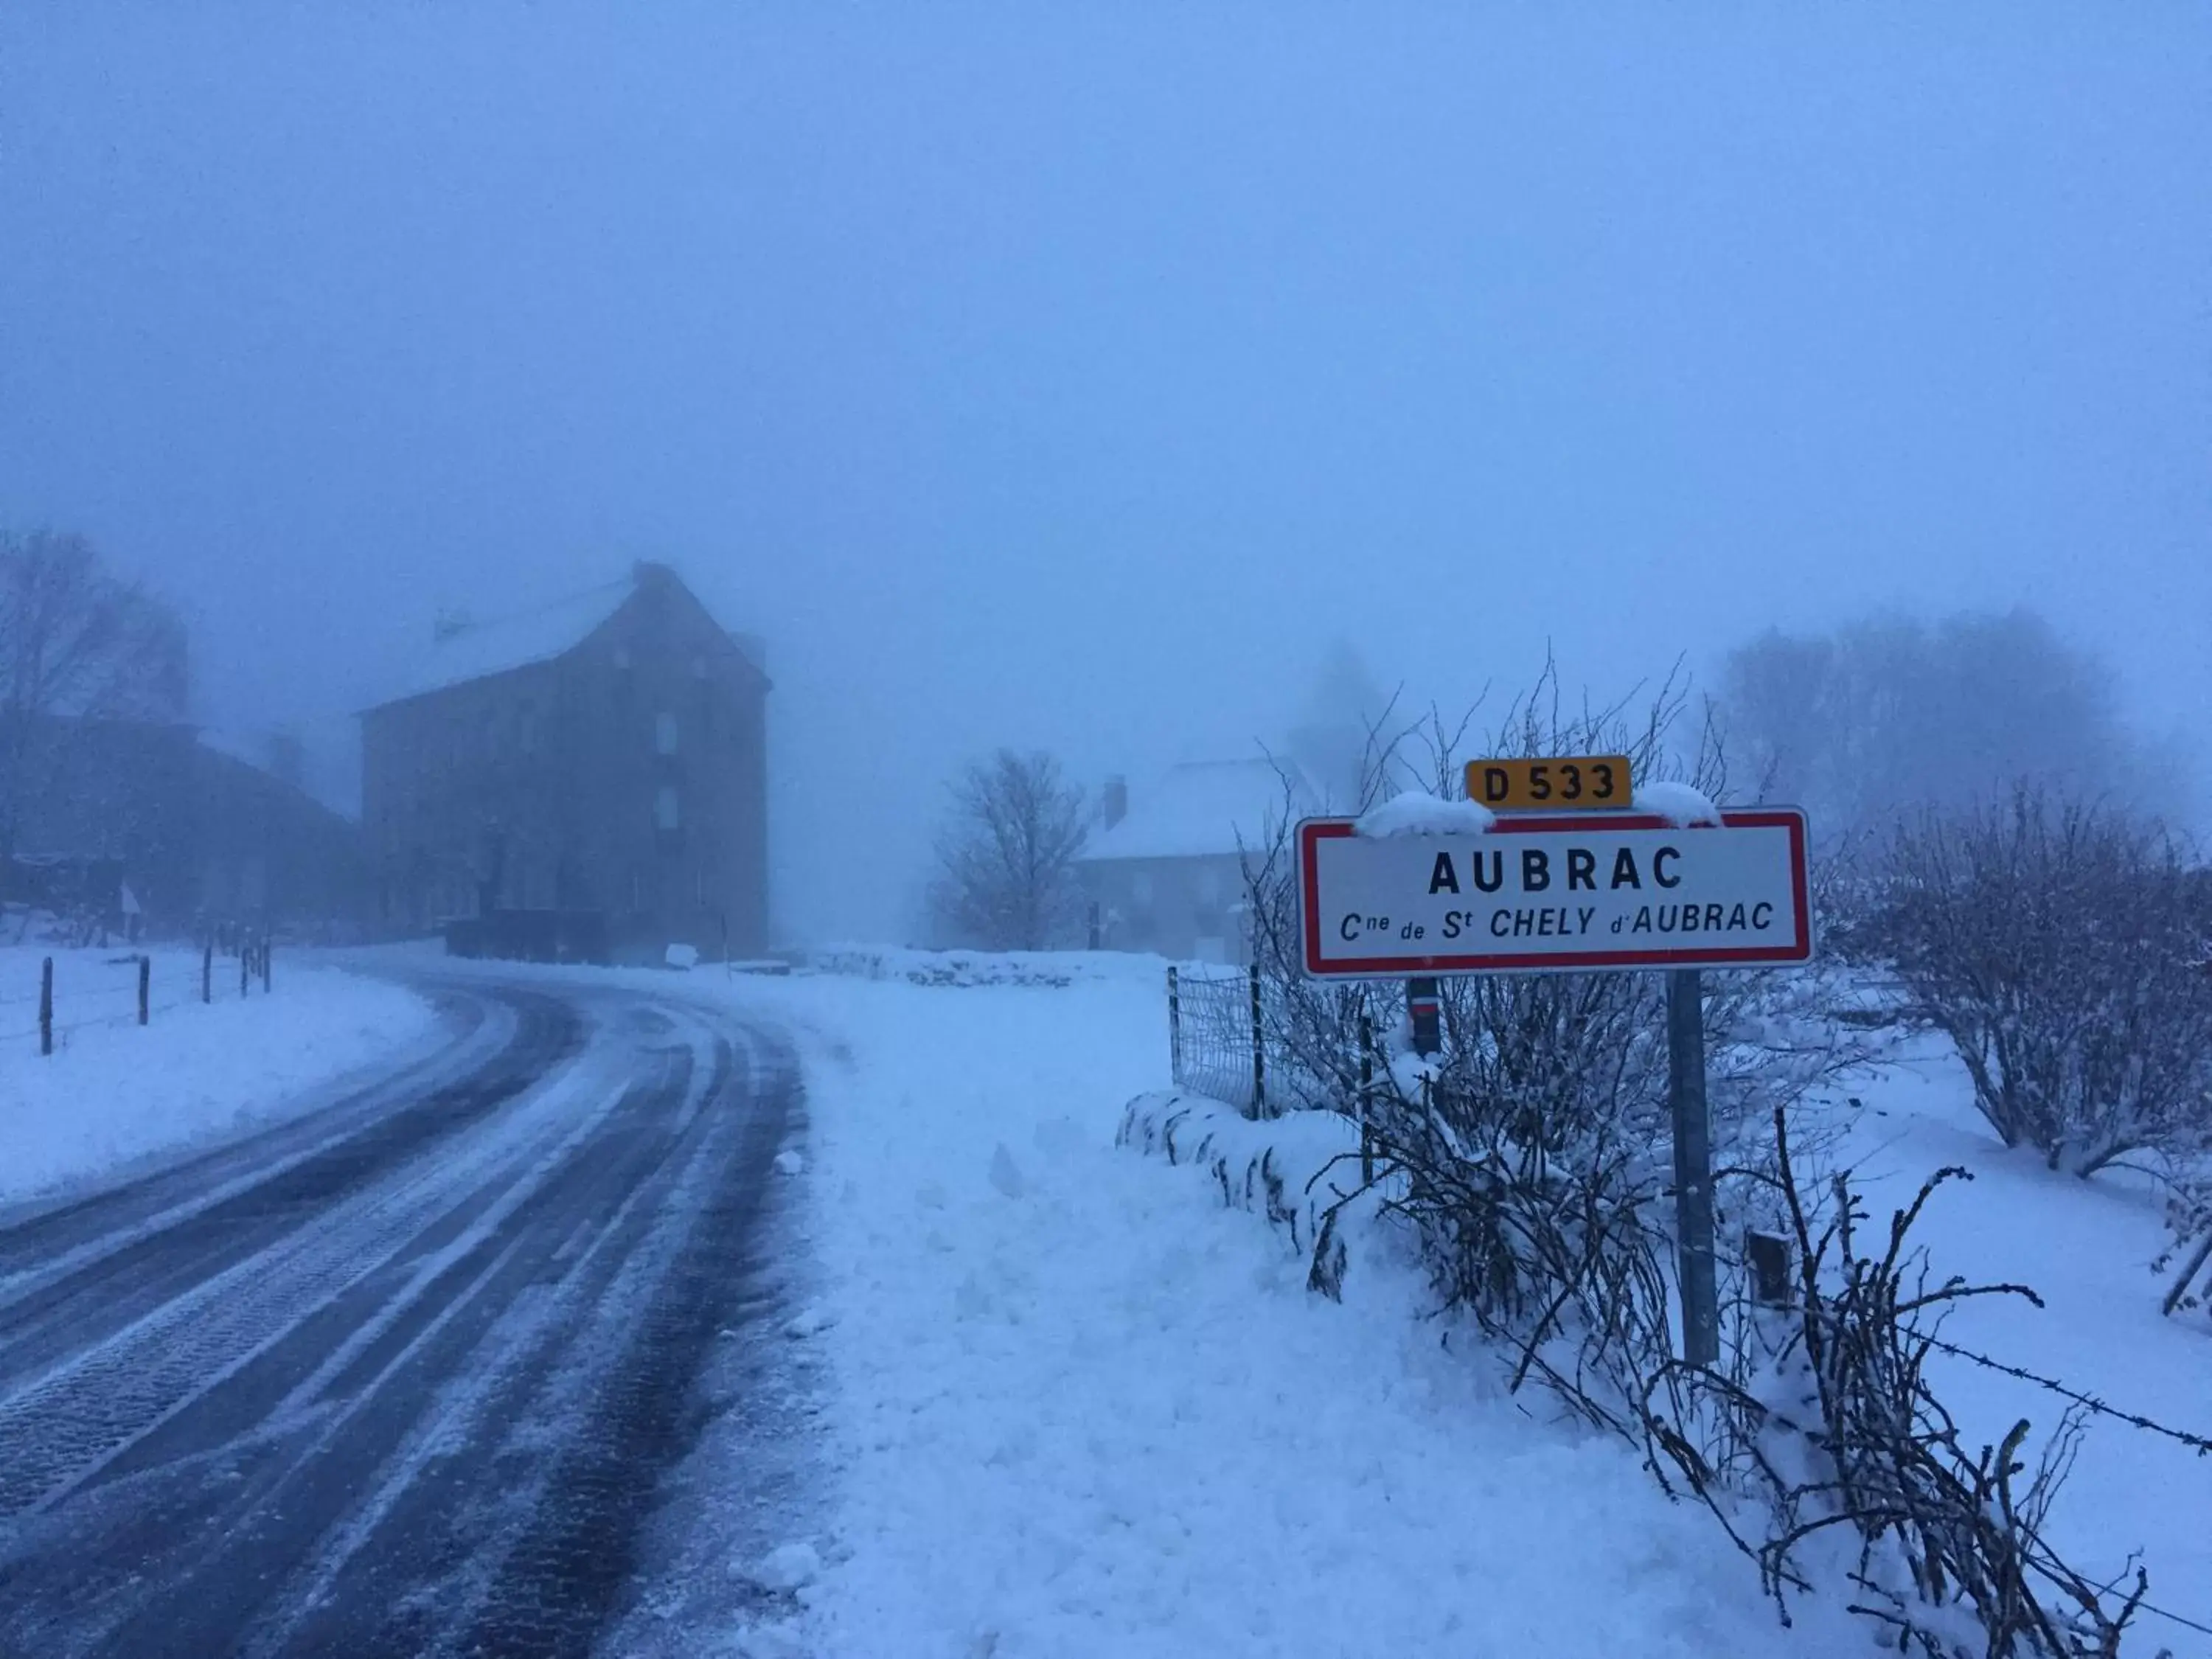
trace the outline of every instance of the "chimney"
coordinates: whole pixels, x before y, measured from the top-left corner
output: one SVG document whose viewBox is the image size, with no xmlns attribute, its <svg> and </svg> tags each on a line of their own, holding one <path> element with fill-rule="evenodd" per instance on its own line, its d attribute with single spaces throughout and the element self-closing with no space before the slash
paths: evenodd
<svg viewBox="0 0 2212 1659">
<path fill-rule="evenodd" d="M 1106 779 L 1102 793 L 1101 805 L 1103 829 L 1111 830 L 1126 817 L 1127 810 L 1127 788 L 1125 777 L 1116 774 Z"/>
</svg>

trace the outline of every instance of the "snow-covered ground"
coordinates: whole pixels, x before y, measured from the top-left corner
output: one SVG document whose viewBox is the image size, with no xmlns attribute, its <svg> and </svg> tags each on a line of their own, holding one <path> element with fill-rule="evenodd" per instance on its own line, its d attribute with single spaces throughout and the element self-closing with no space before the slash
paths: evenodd
<svg viewBox="0 0 2212 1659">
<path fill-rule="evenodd" d="M 1126 1103 L 1168 1081 L 1162 963 L 1113 956 L 948 958 L 854 949 L 817 958 L 845 970 L 772 978 L 631 970 L 656 991 L 757 1009 L 794 1030 L 807 1068 L 809 1133 L 779 1165 L 802 1196 L 786 1332 L 791 1352 L 831 1378 L 815 1413 L 830 1468 L 818 1509 L 750 1510 L 731 1539 L 783 1523 L 782 1550 L 735 1550 L 727 1567 L 753 1611 L 700 1638 L 703 1651 L 823 1659 L 1540 1653 L 1548 1656 L 1864 1656 L 1870 1632 L 1828 1601 L 1796 1601 L 1796 1629 L 1781 1629 L 1751 1570 L 1700 1510 L 1667 1503 L 1626 1449 L 1560 1426 L 1540 1397 L 1504 1398 L 1480 1354 L 1441 1346 L 1418 1273 L 1370 1237 L 1337 1304 L 1306 1290 L 1307 1257 L 1255 1215 L 1224 1208 L 1210 1175 L 1114 1146 Z M 2212 1328 L 2157 1314 L 2155 1206 L 2119 1182 L 2080 1182 L 2001 1151 L 1972 1114 L 1962 1074 L 1937 1044 L 1916 1042 L 1855 1091 L 1864 1104 L 1847 1139 L 1880 1220 L 1938 1164 L 1967 1164 L 1979 1178 L 1942 1194 L 1920 1229 L 1942 1271 L 2034 1284 L 2048 1307 L 1987 1302 L 1961 1310 L 1947 1336 L 2199 1434 L 2212 1425 Z M 2110 1421 L 2092 1426 L 2054 1530 L 2081 1560 L 2113 1572 L 2140 1547 L 2153 1572 L 2152 1603 L 2212 1623 L 2212 1462 Z M 1942 1384 L 1970 1442 L 1997 1439 L 2020 1414 L 2047 1428 L 2061 1403 L 2032 1387 L 1946 1360 Z M 2212 1659 L 2212 1639 L 2146 1613 L 2131 1650 Z"/>
<path fill-rule="evenodd" d="M 1947 1164 L 1967 1167 L 1976 1179 L 1944 1186 L 1915 1231 L 1938 1269 L 1979 1283 L 2021 1282 L 2037 1291 L 2044 1308 L 2009 1297 L 1961 1304 L 1942 1331 L 1946 1340 L 2064 1382 L 2110 1405 L 2201 1437 L 2212 1437 L 2212 1325 L 2203 1311 L 2164 1318 L 2159 1310 L 2166 1283 L 2148 1270 L 2162 1242 L 2159 1206 L 2148 1184 L 2112 1170 L 2087 1182 L 2048 1170 L 2033 1152 L 2006 1152 L 1974 1110 L 1966 1073 L 1943 1040 L 1924 1036 L 1904 1045 L 1875 1082 L 1856 1091 L 1865 1106 L 1846 1145 L 1878 1220 L 1909 1200 L 1929 1174 Z M 2056 1510 L 2051 1534 L 2072 1561 L 2106 1577 L 2118 1577 L 2130 1551 L 2140 1551 L 2152 1575 L 2150 1603 L 2212 1626 L 2212 1456 L 2107 1418 L 2093 1423 Z M 1974 1444 L 1996 1440 L 2020 1417 L 2041 1434 L 2057 1426 L 2067 1402 L 2044 1389 L 1939 1353 L 1930 1370 Z M 2212 1659 L 2212 1637 L 2146 1613 L 2136 1638 L 2147 1653 L 2166 1644 L 2180 1659 Z"/>
<path fill-rule="evenodd" d="M 834 1504 L 812 1545 L 823 1556 L 804 1618 L 732 1632 L 738 1653 L 1004 1659 L 1529 1652 L 1571 1656 L 1863 1653 L 1865 1633 L 1814 1612 L 1792 1638 L 1703 1515 L 1665 1502 L 1622 1449 L 1569 1434 L 1498 1397 L 1486 1369 L 1439 1346 L 1412 1273 L 1364 1272 L 1341 1306 L 1305 1291 L 1306 1261 L 1254 1217 L 1224 1210 L 1204 1176 L 1115 1149 L 1113 1134 L 1129 1097 L 1164 1082 L 1168 1045 L 1158 963 L 1074 958 L 1070 986 L 940 986 L 827 977 L 740 983 L 733 995 L 784 1011 L 809 1035 L 811 1143 L 802 1176 L 811 1198 L 816 1304 L 797 1325 L 831 1362 Z"/>
<path fill-rule="evenodd" d="M 235 959 L 216 961 L 214 1002 L 202 1004 L 199 954 L 156 947 L 151 952 L 149 1024 L 137 1024 L 137 960 L 125 949 L 64 950 L 26 945 L 0 949 L 0 1202 L 12 1201 L 198 1141 L 235 1132 L 289 1109 L 316 1103 L 321 1086 L 425 1039 L 435 1021 L 428 1004 L 400 988 L 317 963 L 310 953 L 277 955 L 266 995 L 258 981 L 241 998 Z M 55 1054 L 41 1057 L 37 1028 L 40 960 L 55 958 Z"/>
<path fill-rule="evenodd" d="M 812 1301 L 793 1328 L 830 1362 L 833 1501 L 799 1561 L 805 1613 L 731 1632 L 738 1653 L 932 1657 L 1525 1652 L 1595 1656 L 1865 1654 L 1869 1632 L 1829 1606 L 1798 1604 L 1790 1632 L 1707 1516 L 1663 1499 L 1624 1449 L 1559 1426 L 1540 1399 L 1502 1399 L 1485 1363 L 1441 1346 L 1416 1273 L 1387 1259 L 1358 1259 L 1341 1306 L 1307 1291 L 1305 1258 L 1254 1216 L 1224 1209 L 1208 1176 L 1113 1146 L 1124 1103 L 1167 1080 L 1159 963 L 1108 957 L 1061 957 L 1063 986 L 984 961 L 946 978 L 893 953 L 894 972 L 698 984 L 792 1019 L 808 1050 L 811 1137 L 799 1179 L 811 1200 Z M 1982 1178 L 1939 1200 L 1924 1229 L 1946 1270 L 2028 1279 L 2050 1308 L 1978 1306 L 1952 1324 L 1950 1336 L 2199 1432 L 2212 1412 L 2203 1322 L 2161 1321 L 2148 1273 L 2156 1216 L 2144 1198 L 2051 1176 L 1977 1130 L 1955 1066 L 1923 1044 L 1857 1093 L 1867 1104 L 1854 1139 L 1887 1206 L 1940 1163 L 1968 1162 Z M 2212 1474 L 2186 1451 L 2109 1423 L 2094 1427 L 2062 1508 L 2059 1536 L 2101 1565 L 2142 1547 L 2154 1574 L 2153 1602 L 2203 1618 L 2212 1583 Z M 1955 1362 L 1944 1380 L 1970 1436 L 1996 1437 L 2017 1414 L 2054 1422 L 2051 1397 Z M 2146 1616 L 2144 1649 L 2207 1659 L 2212 1642 Z"/>
</svg>

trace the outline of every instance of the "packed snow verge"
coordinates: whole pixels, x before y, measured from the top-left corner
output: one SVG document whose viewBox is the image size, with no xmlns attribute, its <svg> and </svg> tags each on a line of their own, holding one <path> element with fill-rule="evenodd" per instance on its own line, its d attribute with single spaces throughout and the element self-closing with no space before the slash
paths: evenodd
<svg viewBox="0 0 2212 1659">
<path fill-rule="evenodd" d="M 1357 820 L 1353 830 L 1360 836 L 1376 838 L 1423 835 L 1482 834 L 1495 827 L 1495 814 L 1477 801 L 1444 799 L 1419 791 L 1407 791 L 1372 808 Z"/>
<path fill-rule="evenodd" d="M 1676 781 L 1656 781 L 1638 785 L 1633 791 L 1632 804 L 1634 810 L 1662 817 L 1678 827 L 1721 823 L 1720 808 L 1707 795 L 1690 784 Z"/>
<path fill-rule="evenodd" d="M 435 1024 L 430 1006 L 407 990 L 281 954 L 273 965 L 271 991 L 264 995 L 258 981 L 241 999 L 235 959 L 216 963 L 216 1000 L 202 1004 L 199 955 L 157 948 L 150 953 L 149 1024 L 137 1024 L 137 969 L 135 956 L 119 950 L 0 949 L 0 1201 L 21 1199 L 147 1156 L 242 1129 L 320 1101 L 319 1087 L 427 1038 Z M 42 1058 L 37 1034 L 37 992 L 42 957 L 54 957 L 56 1053 Z"/>
<path fill-rule="evenodd" d="M 1310 1257 L 1308 1288 L 1340 1297 L 1347 1262 L 1345 1235 L 1371 1218 L 1380 1202 L 1379 1192 L 1361 1190 L 1358 1127 L 1339 1113 L 1316 1110 L 1295 1112 L 1278 1120 L 1254 1121 L 1232 1104 L 1172 1090 L 1141 1094 L 1125 1108 L 1116 1144 L 1180 1164 L 1196 1164 L 1206 1167 L 1224 1206 L 1256 1213 L 1285 1231 L 1289 1247 Z"/>
<path fill-rule="evenodd" d="M 817 1659 L 1115 1659 L 1472 1653 L 1578 1656 L 1863 1655 L 1865 1633 L 1809 1607 L 1789 1632 L 1704 1512 L 1668 1504 L 1626 1451 L 1533 1419 L 1481 1366 L 1443 1346 L 1418 1268 L 1388 1250 L 1389 1229 L 1362 1228 L 1344 1301 L 1310 1293 L 1311 1251 L 1223 1205 L 1208 1166 L 1176 1172 L 1114 1148 L 1124 1103 L 1164 1080 L 1169 1048 L 1156 962 L 1141 958 L 1073 988 L 802 979 L 746 994 L 810 1030 L 808 1171 L 824 1325 L 809 1336 L 836 1379 L 828 1407 L 839 1515 L 817 1577 L 794 1593 Z M 1237 1182 L 1265 1134 L 1304 1246 L 1313 1222 L 1308 1169 L 1357 1144 L 1351 1126 L 1316 1113 L 1260 1125 L 1207 1108 L 1175 1131 L 1212 1134 Z"/>
</svg>

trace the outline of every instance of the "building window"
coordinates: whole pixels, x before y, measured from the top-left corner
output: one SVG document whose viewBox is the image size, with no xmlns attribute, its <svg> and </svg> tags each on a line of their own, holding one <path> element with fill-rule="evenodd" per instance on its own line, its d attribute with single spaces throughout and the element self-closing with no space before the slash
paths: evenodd
<svg viewBox="0 0 2212 1659">
<path fill-rule="evenodd" d="M 654 811 L 656 827 L 662 831 L 674 831 L 681 827 L 679 793 L 673 785 L 663 785 L 656 791 Z"/>
<path fill-rule="evenodd" d="M 678 751 L 678 722 L 674 712 L 664 710 L 656 714 L 654 731 L 655 752 L 661 756 L 674 756 Z"/>
</svg>

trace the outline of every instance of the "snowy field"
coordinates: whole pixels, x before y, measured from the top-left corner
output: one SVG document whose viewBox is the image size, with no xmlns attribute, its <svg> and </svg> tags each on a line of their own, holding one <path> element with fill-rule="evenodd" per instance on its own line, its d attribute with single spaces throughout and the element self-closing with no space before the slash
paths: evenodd
<svg viewBox="0 0 2212 1659">
<path fill-rule="evenodd" d="M 1946 1184 L 1915 1231 L 1941 1269 L 1979 1283 L 2020 1281 L 2037 1291 L 2044 1308 L 2009 1297 L 1962 1304 L 1942 1330 L 1944 1340 L 2057 1380 L 2111 1405 L 2201 1437 L 2212 1437 L 2212 1321 L 2202 1311 L 2162 1318 L 2159 1306 L 2167 1281 L 2148 1270 L 2163 1239 L 2159 1204 L 2146 1183 L 2115 1170 L 2088 1182 L 2048 1170 L 2033 1152 L 2006 1152 L 1972 1108 L 1970 1080 L 1946 1042 L 1929 1036 L 1905 1044 L 1876 1082 L 1858 1092 L 1864 1104 L 1847 1146 L 1878 1220 L 1911 1199 L 1929 1172 L 1954 1164 L 1974 1172 L 1973 1182 Z M 2058 1504 L 2051 1536 L 2077 1565 L 2117 1577 L 2130 1551 L 2140 1551 L 2152 1575 L 2151 1604 L 2212 1626 L 2212 1457 L 2108 1418 L 2093 1424 Z M 1938 1389 L 1978 1445 L 2026 1417 L 2040 1434 L 2056 1426 L 2066 1402 L 2045 1390 L 1941 1353 L 1930 1361 Z M 2212 1636 L 2146 1614 L 2128 1651 L 2171 1648 L 2179 1659 L 2212 1659 Z"/>
<path fill-rule="evenodd" d="M 124 949 L 68 950 L 26 945 L 0 949 L 0 1203 L 20 1200 L 197 1142 L 240 1131 L 283 1111 L 318 1103 L 324 1085 L 427 1039 L 435 1022 L 428 1005 L 409 991 L 314 963 L 311 954 L 276 955 L 267 995 L 258 981 L 241 998 L 234 958 L 215 963 L 215 1001 L 202 1004 L 199 953 L 155 947 L 151 953 L 149 1025 L 137 1024 L 137 961 Z M 38 1005 L 41 957 L 55 958 L 55 1054 L 40 1054 Z"/>
<path fill-rule="evenodd" d="M 1417 1274 L 1403 1263 L 1357 1257 L 1342 1306 L 1306 1291 L 1304 1259 L 1253 1215 L 1224 1209 L 1205 1173 L 1114 1147 L 1124 1103 L 1166 1081 L 1167 1044 L 1158 963 L 1102 957 L 1044 958 L 1036 973 L 983 961 L 952 975 L 891 955 L 866 975 L 694 983 L 789 1018 L 808 1052 L 812 1134 L 801 1180 L 811 1200 L 815 1304 L 796 1325 L 831 1364 L 832 1504 L 820 1531 L 758 1574 L 804 1583 L 800 1612 L 731 1632 L 738 1654 L 1025 1659 L 1186 1655 L 1865 1655 L 1869 1630 L 1828 1607 L 1800 1604 L 1789 1632 L 1707 1516 L 1663 1500 L 1625 1449 L 1561 1428 L 1539 1397 L 1502 1399 L 1483 1363 L 1440 1347 Z M 1942 1162 L 1974 1164 L 1978 1182 L 1945 1194 L 1925 1232 L 1948 1268 L 2036 1284 L 2050 1307 L 1987 1305 L 1954 1322 L 1949 1336 L 2199 1432 L 2212 1413 L 2212 1332 L 2156 1314 L 2155 1213 L 2142 1197 L 2050 1176 L 1976 1129 L 1955 1066 L 1923 1047 L 1864 1088 L 1856 1142 L 1887 1205 Z M 2212 1466 L 2121 1425 L 2094 1427 L 2063 1505 L 2059 1537 L 2101 1565 L 2146 1550 L 2158 1605 L 2203 1617 L 2212 1593 Z M 1970 1435 L 1999 1435 L 2015 1414 L 2054 1422 L 2051 1396 L 1955 1362 L 1945 1381 Z M 2207 1659 L 2212 1641 L 2146 1616 L 2136 1642 Z"/>
</svg>

